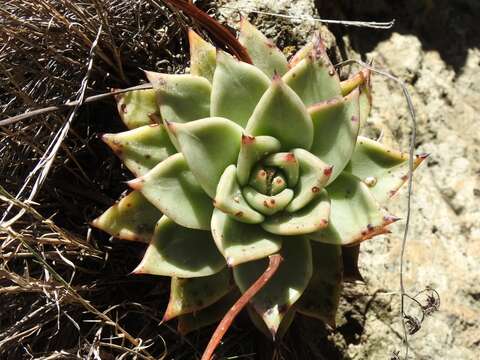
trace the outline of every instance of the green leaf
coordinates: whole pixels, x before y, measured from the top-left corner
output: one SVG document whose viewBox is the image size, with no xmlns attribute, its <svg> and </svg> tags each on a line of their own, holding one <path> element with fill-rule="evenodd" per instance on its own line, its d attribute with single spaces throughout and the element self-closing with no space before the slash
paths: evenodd
<svg viewBox="0 0 480 360">
<path fill-rule="evenodd" d="M 206 230 L 210 230 L 210 221 L 213 210 L 212 201 L 203 190 L 198 183 L 188 166 L 182 154 L 176 154 L 171 156 L 159 164 L 147 174 L 142 177 L 129 182 L 129 185 L 136 190 L 140 190 L 145 197 L 154 205 L 175 222 L 181 225 L 189 228 Z"/>
<path fill-rule="evenodd" d="M 178 317 L 178 331 L 181 335 L 185 335 L 191 332 L 216 323 L 220 321 L 235 303 L 239 296 L 237 291 L 231 291 L 217 302 L 203 309 L 196 312 L 182 315 Z"/>
<path fill-rule="evenodd" d="M 168 134 L 162 124 L 157 124 L 139 127 L 135 129 L 120 133 L 114 134 L 104 134 L 101 139 L 107 144 L 123 162 L 130 171 L 137 176 L 143 175 L 159 163 L 171 155 L 175 154 L 176 150 L 169 139 Z"/>
<path fill-rule="evenodd" d="M 252 322 L 258 330 L 264 334 L 267 338 L 271 338 L 274 342 L 282 339 L 288 330 L 293 321 L 295 317 L 296 313 L 295 307 L 290 307 L 286 314 L 284 316 L 279 326 L 277 331 L 273 333 L 270 332 L 262 318 L 251 306 L 247 306 L 248 314 Z"/>
<path fill-rule="evenodd" d="M 301 60 L 283 76 L 285 82 L 301 99 L 306 107 L 341 95 L 340 80 L 326 53 L 324 46 L 320 38 L 316 38 L 313 42 L 312 51 Z"/>
<path fill-rule="evenodd" d="M 213 75 L 215 70 L 216 64 L 216 48 L 212 45 L 206 41 L 201 38 L 196 32 L 189 28 L 188 34 L 190 49 L 190 74 L 204 77 L 212 83 Z"/>
<path fill-rule="evenodd" d="M 226 259 L 228 266 L 236 266 L 242 263 L 263 258 L 275 253 L 281 249 L 282 241 L 282 237 L 266 232 L 258 225 L 247 224 L 239 222 L 231 218 L 219 210 L 215 209 L 212 218 L 211 229 L 212 227 L 212 234 L 218 249 Z"/>
<path fill-rule="evenodd" d="M 300 149 L 294 149 L 293 153 L 298 161 L 299 162 L 300 174 L 299 180 L 295 188 L 295 195 L 292 201 L 288 205 L 286 209 L 289 212 L 296 212 L 305 206 L 317 196 L 326 184 L 332 173 L 332 166 L 328 165 L 306 150 Z"/>
<path fill-rule="evenodd" d="M 241 138 L 243 129 L 232 121 L 224 118 L 212 117 L 183 124 L 173 123 L 169 123 L 169 129 L 178 142 L 181 150 L 191 170 L 206 193 L 213 199 L 221 176 L 228 165 L 236 163 L 240 147 Z"/>
<path fill-rule="evenodd" d="M 352 246 L 343 246 L 342 249 L 343 274 L 343 281 L 349 282 L 360 281 L 364 282 L 363 276 L 362 276 L 358 267 L 358 261 L 360 249 L 360 244 Z"/>
<path fill-rule="evenodd" d="M 181 278 L 173 277 L 171 281 L 170 295 L 169 302 L 163 320 L 167 321 L 181 315 L 198 311 L 213 304 L 218 301 L 232 289 L 233 283 L 230 270 L 226 268 L 214 275 L 194 278 Z"/>
<path fill-rule="evenodd" d="M 302 237 L 292 237 L 284 239 L 280 253 L 283 258 L 283 261 L 274 275 L 252 299 L 251 304 L 255 310 L 262 318 L 271 334 L 276 334 L 285 315 L 289 309 L 300 297 L 307 286 L 312 274 L 312 257 L 310 244 L 308 240 Z M 248 262 L 240 265 L 233 268 L 234 277 L 235 281 L 242 292 L 245 292 L 262 274 L 266 269 L 268 265 L 268 259 L 264 259 L 256 261 Z"/>
<path fill-rule="evenodd" d="M 236 169 L 234 165 L 230 165 L 225 170 L 220 179 L 215 197 L 214 206 L 238 221 L 246 223 L 255 224 L 262 222 L 264 220 L 264 216 L 258 212 L 252 209 L 246 201 L 237 182 L 236 173 Z"/>
<path fill-rule="evenodd" d="M 108 233 L 113 236 L 123 240 L 127 240 L 138 241 L 148 243 L 152 236 L 155 225 L 162 215 L 160 211 L 150 203 L 145 198 L 139 191 L 134 191 L 129 194 L 120 200 L 106 211 L 99 217 L 92 221 L 92 225 Z"/>
<path fill-rule="evenodd" d="M 298 161 L 295 156 L 292 152 L 282 153 L 276 153 L 265 158 L 264 163 L 266 165 L 275 167 L 281 169 L 285 173 L 288 186 L 292 188 L 297 184 L 299 176 L 299 165 Z"/>
<path fill-rule="evenodd" d="M 255 135 L 265 135 L 272 136 L 279 140 L 282 146 L 282 150 L 288 151 L 294 148 L 302 148 L 309 149 L 313 140 L 313 126 L 307 110 L 299 97 L 282 81 L 280 77 L 274 77 L 271 85 L 259 101 L 252 115 L 248 121 L 246 130 L 248 134 Z"/>
<path fill-rule="evenodd" d="M 265 215 L 271 215 L 275 214 L 284 209 L 289 204 L 292 199 L 294 195 L 293 190 L 287 188 L 275 195 L 265 195 L 259 192 L 253 188 L 249 186 L 243 188 L 243 194 L 248 204 L 256 210 L 260 212 Z"/>
<path fill-rule="evenodd" d="M 340 298 L 342 287 L 342 250 L 340 246 L 336 245 L 324 244 L 317 242 L 311 242 L 313 261 L 313 273 L 308 286 L 297 303 L 296 307 L 297 311 L 305 315 L 313 317 L 323 321 L 333 328 L 335 327 L 335 318 Z"/>
<path fill-rule="evenodd" d="M 287 182 L 283 172 L 278 171 L 278 169 L 270 167 L 265 167 L 261 165 L 257 165 L 254 169 L 250 177 L 249 185 L 262 194 L 276 195 L 282 191 L 287 188 Z"/>
<path fill-rule="evenodd" d="M 330 223 L 328 229 L 307 235 L 310 239 L 331 244 L 352 245 L 371 237 L 384 229 L 385 226 L 399 219 L 388 215 L 379 205 L 370 192 L 367 186 L 356 177 L 350 174 L 344 172 L 331 184 L 327 188 L 331 203 Z"/>
<path fill-rule="evenodd" d="M 161 123 L 160 111 L 157 104 L 155 90 L 151 89 L 144 90 L 139 90 L 129 91 L 115 96 L 117 103 L 118 112 L 122 120 L 129 130 L 146 125 L 158 123 Z"/>
<path fill-rule="evenodd" d="M 289 63 L 289 68 L 293 68 L 304 59 L 310 55 L 313 49 L 313 41 L 311 41 L 307 43 L 301 48 L 290 58 Z"/>
<path fill-rule="evenodd" d="M 288 64 L 284 55 L 271 40 L 266 38 L 258 29 L 249 22 L 246 18 L 242 17 L 240 24 L 239 42 L 246 48 L 255 66 L 260 69 L 271 79 L 275 73 L 282 75 L 288 71 Z"/>
<path fill-rule="evenodd" d="M 220 50 L 217 54 L 217 66 L 213 78 L 213 82 L 211 100 L 211 111 L 210 116 L 215 117 L 225 117 L 244 127 L 258 102 L 269 86 L 270 82 L 269 78 L 260 70 L 254 66 L 237 60 L 230 55 Z"/>
<path fill-rule="evenodd" d="M 268 136 L 257 136 L 257 137 L 246 135 L 242 135 L 241 145 L 237 163 L 237 176 L 239 184 L 243 186 L 248 183 L 253 165 L 269 154 L 279 151 L 281 146 L 280 142 L 275 138 Z"/>
<path fill-rule="evenodd" d="M 148 274 L 175 277 L 189 278 L 209 276 L 219 272 L 226 266 L 225 261 L 222 256 L 217 250 L 210 232 L 185 228 L 177 224 L 164 215 L 156 225 L 154 235 L 141 262 L 133 272 L 136 274 Z"/>
<path fill-rule="evenodd" d="M 371 73 L 369 69 L 362 69 L 355 74 L 349 78 L 343 81 L 341 81 L 340 85 L 341 89 L 341 93 L 344 97 L 345 96 L 349 94 L 360 86 L 370 81 L 370 77 Z"/>
<path fill-rule="evenodd" d="M 354 91 L 346 97 L 329 101 L 314 105 L 308 109 L 312 119 L 314 130 L 314 139 L 310 152 L 315 155 L 323 161 L 333 166 L 333 172 L 328 182 L 329 183 L 333 182 L 346 166 L 354 150 L 360 123 L 359 103 L 358 99 L 359 91 Z"/>
<path fill-rule="evenodd" d="M 266 231 L 280 235 L 300 235 L 312 233 L 327 227 L 330 211 L 330 201 L 325 190 L 324 190 L 319 193 L 318 197 L 314 198 L 309 204 L 300 210 L 294 213 L 283 212 L 267 218 L 261 225 Z"/>
<path fill-rule="evenodd" d="M 398 190 L 408 179 L 409 166 L 408 163 L 409 156 L 405 153 L 397 151 L 378 142 L 364 137 L 359 136 L 356 146 L 349 163 L 345 170 L 359 178 L 368 186 L 370 191 L 378 202 L 382 204 L 395 194 Z M 414 160 L 414 169 L 416 169 L 429 155 L 423 154 L 417 156 Z"/>
<path fill-rule="evenodd" d="M 162 119 L 171 122 L 176 122 L 183 123 L 203 118 L 208 117 L 210 113 L 210 102 L 211 86 L 209 81 L 203 77 L 199 76 L 184 74 L 165 74 L 146 71 L 146 76 L 155 89 Z"/>
</svg>

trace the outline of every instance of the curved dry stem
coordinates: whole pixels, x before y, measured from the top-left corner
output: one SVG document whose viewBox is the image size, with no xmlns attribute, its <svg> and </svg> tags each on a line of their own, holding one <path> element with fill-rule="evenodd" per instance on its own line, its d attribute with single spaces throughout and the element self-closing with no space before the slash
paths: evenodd
<svg viewBox="0 0 480 360">
<path fill-rule="evenodd" d="M 182 0 L 162 0 L 166 3 L 182 11 L 187 15 L 199 22 L 201 26 L 208 30 L 215 39 L 227 47 L 239 60 L 252 64 L 252 60 L 244 47 L 239 42 L 233 34 L 221 24 L 210 16 L 192 4 L 189 3 Z"/>
<path fill-rule="evenodd" d="M 233 322 L 236 317 L 240 312 L 248 303 L 268 282 L 278 269 L 279 265 L 284 260 L 280 254 L 276 254 L 269 256 L 269 265 L 265 271 L 236 302 L 227 313 L 218 325 L 209 342 L 202 356 L 201 360 L 208 360 L 212 359 L 213 353 L 218 346 L 221 340 Z"/>
</svg>

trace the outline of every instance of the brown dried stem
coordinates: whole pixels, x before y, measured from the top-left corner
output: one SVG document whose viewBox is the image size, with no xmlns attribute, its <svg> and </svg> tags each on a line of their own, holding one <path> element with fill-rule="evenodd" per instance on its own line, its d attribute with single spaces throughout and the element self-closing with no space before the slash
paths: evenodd
<svg viewBox="0 0 480 360">
<path fill-rule="evenodd" d="M 280 264 L 284 260 L 280 254 L 275 254 L 270 256 L 269 257 L 269 265 L 265 271 L 236 302 L 227 313 L 218 325 L 209 342 L 202 356 L 201 360 L 210 360 L 212 357 L 215 350 L 226 332 L 230 327 L 236 317 L 240 312 L 248 303 L 268 282 L 278 269 Z"/>
<path fill-rule="evenodd" d="M 214 38 L 229 49 L 240 60 L 247 63 L 252 64 L 252 60 L 245 48 L 241 45 L 233 34 L 221 24 L 210 16 L 190 3 L 182 0 L 162 0 L 166 3 L 182 11 L 187 15 L 199 22 Z"/>
</svg>

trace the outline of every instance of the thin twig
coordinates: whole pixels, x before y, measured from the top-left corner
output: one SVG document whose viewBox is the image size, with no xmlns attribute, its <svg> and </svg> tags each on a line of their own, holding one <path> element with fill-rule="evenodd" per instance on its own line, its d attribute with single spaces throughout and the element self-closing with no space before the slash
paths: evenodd
<svg viewBox="0 0 480 360">
<path fill-rule="evenodd" d="M 40 115 L 62 110 L 73 107 L 79 105 L 79 101 L 75 100 L 58 105 L 52 106 L 30 111 L 16 116 L 10 117 L 0 121 L 0 126 L 5 126 L 10 125 L 28 118 Z M 83 103 L 89 103 L 105 99 L 115 95 L 137 90 L 153 89 L 151 84 L 143 84 L 128 88 L 122 89 L 117 90 L 106 93 L 99 94 L 87 97 L 84 99 Z"/>
<path fill-rule="evenodd" d="M 133 346 L 138 347 L 140 344 L 139 340 L 130 335 L 123 327 L 113 320 L 107 315 L 97 309 L 81 296 L 78 293 L 61 275 L 56 272 L 50 264 L 44 260 L 42 256 L 25 241 L 20 234 L 18 234 L 12 230 L 0 226 L 0 229 L 7 232 L 12 236 L 17 238 L 34 256 L 42 265 L 55 279 L 61 283 L 74 299 L 78 301 L 83 307 L 97 316 L 107 324 L 115 327 L 123 336 L 126 340 L 130 342 Z M 148 359 L 154 359 L 150 354 L 143 349 L 139 349 Z"/>
<path fill-rule="evenodd" d="M 412 130 L 409 147 L 409 161 L 408 159 L 409 171 L 407 197 L 407 211 L 404 232 L 401 245 L 400 266 L 400 272 L 399 276 L 400 280 L 401 304 L 401 314 L 405 346 L 405 360 L 408 359 L 409 346 L 408 339 L 408 333 L 405 318 L 405 303 L 404 299 L 406 295 L 405 291 L 403 274 L 404 270 L 404 257 L 410 222 L 411 212 L 411 202 L 413 190 L 414 155 L 416 136 L 416 116 L 413 104 L 407 88 L 403 81 L 389 73 L 375 68 L 368 64 L 358 60 L 351 59 L 339 63 L 335 66 L 343 66 L 351 64 L 357 64 L 362 66 L 389 79 L 394 81 L 401 86 L 404 96 L 406 100 L 412 124 Z"/>
<path fill-rule="evenodd" d="M 39 161 L 33 170 L 29 175 L 18 193 L 16 197 L 19 198 L 37 173 L 41 172 L 36 178 L 31 191 L 28 197 L 28 201 L 32 201 L 43 184 L 55 159 L 56 155 L 69 131 L 71 125 L 79 109 L 84 102 L 85 94 L 92 68 L 95 54 L 95 49 L 98 43 L 102 30 L 102 26 L 100 24 L 97 35 L 91 46 L 88 64 L 86 74 L 82 81 L 78 94 L 78 98 L 77 103 L 72 110 L 67 121 L 56 135 Z M 20 210 L 8 223 L 12 223 L 25 214 L 25 210 Z M 0 221 L 3 223 L 13 205 L 11 203 L 7 208 Z"/>
<path fill-rule="evenodd" d="M 388 29 L 392 28 L 395 23 L 395 18 L 388 22 L 362 21 L 337 20 L 327 19 L 303 15 L 290 15 L 272 12 L 258 10 L 254 8 L 244 7 L 236 7 L 222 6 L 222 8 L 248 12 L 262 15 L 275 16 L 273 17 L 285 18 L 291 20 L 301 20 L 317 22 L 331 24 L 337 24 L 347 26 L 362 27 L 376 29 Z"/>
<path fill-rule="evenodd" d="M 218 325 L 207 346 L 202 356 L 201 360 L 210 360 L 224 335 L 229 328 L 236 317 L 240 312 L 248 303 L 268 282 L 278 269 L 280 264 L 283 259 L 280 254 L 277 254 L 269 256 L 269 265 L 265 271 L 245 292 L 230 309 Z"/>
</svg>

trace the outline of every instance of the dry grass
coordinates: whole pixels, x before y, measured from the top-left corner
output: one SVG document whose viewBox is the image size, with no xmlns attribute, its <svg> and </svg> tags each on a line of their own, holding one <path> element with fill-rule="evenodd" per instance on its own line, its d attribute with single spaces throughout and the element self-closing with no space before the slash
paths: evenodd
<svg viewBox="0 0 480 360">
<path fill-rule="evenodd" d="M 171 324 L 159 324 L 168 298 L 168 279 L 150 276 L 127 276 L 141 258 L 144 250 L 141 245 L 115 241 L 89 227 L 88 223 L 116 200 L 126 188 L 123 182 L 131 176 L 97 138 L 99 133 L 122 131 L 112 99 L 85 105 L 74 113 L 65 111 L 39 116 L 0 128 L 0 359 L 160 359 L 190 359 L 199 357 L 210 337 L 213 328 L 182 338 Z M 93 63 L 85 93 L 91 95 L 139 84 L 143 78 L 140 68 L 171 72 L 182 72 L 187 60 L 185 29 L 188 21 L 156 0 L 76 0 L 6 0 L 0 6 L 0 107 L 2 119 L 28 111 L 78 98 L 82 81 L 86 78 L 88 62 Z M 303 350 L 298 344 L 310 330 L 297 323 L 294 333 L 283 342 L 272 347 L 241 317 L 224 340 L 220 352 L 237 359 L 264 358 L 259 354 L 279 359 L 299 359 L 312 358 L 306 353 L 316 352 L 313 342 Z M 197 5 L 214 12 L 212 4 L 205 1 Z M 92 46 L 101 25 L 103 30 L 96 46 Z M 64 130 L 70 117 L 71 127 Z M 325 331 L 321 326 L 314 331 Z"/>
<path fill-rule="evenodd" d="M 71 358 L 159 358 L 167 354 L 169 358 L 186 359 L 201 351 L 209 333 L 197 335 L 195 339 L 182 339 L 170 325 L 159 325 L 168 292 L 168 282 L 155 277 L 128 277 L 129 273 L 142 255 L 142 247 L 112 241 L 103 234 L 91 231 L 87 223 L 115 200 L 125 188 L 121 182 L 130 176 L 96 138 L 98 133 L 121 129 L 120 123 L 111 124 L 116 120 L 114 105 L 111 100 L 82 107 L 73 120 L 68 136 L 64 139 L 59 136 L 69 116 L 67 112 L 35 117 L 0 129 L 0 211 L 2 222 L 0 233 L 1 258 L 0 267 L 0 358 L 5 359 L 37 358 L 42 359 Z M 182 70 L 186 65 L 185 19 L 161 6 L 156 6 L 147 1 L 103 0 L 72 1 L 60 0 L 13 0 L 1 3 L 0 15 L 0 107 L 3 118 L 48 105 L 61 103 L 76 97 L 87 72 L 90 50 L 101 25 L 103 29 L 96 48 L 86 94 L 90 95 L 138 83 L 142 77 L 140 68 L 174 72 Z M 53 160 L 45 181 L 38 181 L 46 172 L 48 160 Z M 51 151 L 56 144 L 58 152 Z"/>
</svg>

